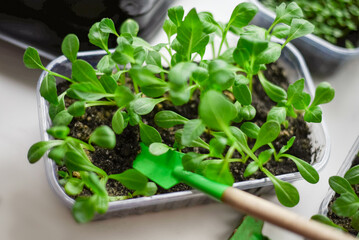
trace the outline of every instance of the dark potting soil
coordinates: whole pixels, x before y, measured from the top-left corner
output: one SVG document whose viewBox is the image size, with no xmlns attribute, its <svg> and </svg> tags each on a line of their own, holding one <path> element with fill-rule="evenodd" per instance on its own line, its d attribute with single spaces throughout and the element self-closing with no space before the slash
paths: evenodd
<svg viewBox="0 0 359 240">
<path fill-rule="evenodd" d="M 94 165 L 99 167 L 109 174 L 115 174 L 120 173 L 132 167 L 133 161 L 141 150 L 139 145 L 140 139 L 138 126 L 128 126 L 122 134 L 116 136 L 116 145 L 114 149 L 110 150 L 97 147 L 95 152 L 89 152 L 89 156 Z M 278 138 L 273 144 L 277 151 L 293 136 L 296 136 L 296 140 L 288 153 L 298 157 L 308 162 L 311 162 L 311 156 L 316 153 L 316 149 L 312 149 L 311 142 L 309 138 L 310 131 L 302 116 L 298 116 L 298 118 L 289 118 L 289 126 L 287 129 L 283 128 Z M 112 116 L 118 108 L 109 106 L 87 107 L 86 112 L 83 116 L 74 118 L 69 126 L 71 130 L 70 135 L 87 142 L 92 131 L 97 127 L 103 125 L 111 126 Z M 174 106 L 167 102 L 163 102 L 157 105 L 153 111 L 147 115 L 143 116 L 143 122 L 156 128 L 161 135 L 163 142 L 171 146 L 174 143 L 176 127 L 165 129 L 156 126 L 153 120 L 154 116 L 157 112 L 165 109 L 174 111 L 187 118 L 192 119 L 196 118 L 199 101 L 198 97 L 194 97 L 188 103 L 182 106 Z M 267 114 L 272 107 L 276 105 L 265 93 L 258 80 L 254 78 L 253 87 L 253 101 L 252 105 L 257 109 L 256 117 L 253 121 L 260 127 L 266 120 Z M 265 75 L 269 81 L 280 86 L 286 90 L 289 86 L 285 71 L 276 64 L 271 64 L 265 72 Z M 295 164 L 291 160 L 284 159 L 280 162 L 274 161 L 270 161 L 265 165 L 267 169 L 275 175 L 290 173 L 298 171 Z M 245 180 L 262 178 L 266 177 L 263 173 L 259 171 L 248 178 L 244 178 L 243 174 L 247 164 L 237 163 L 231 163 L 230 167 L 236 182 Z M 128 190 L 115 180 L 109 180 L 107 187 L 110 196 L 123 196 L 129 194 Z M 186 184 L 179 184 L 168 190 L 159 187 L 157 194 L 162 193 L 180 191 L 191 189 Z M 195 148 L 187 148 L 182 151 L 184 152 L 192 151 L 205 153 L 206 150 Z M 58 85 L 59 92 L 64 90 L 67 86 Z M 210 136 L 203 135 L 204 140 L 209 141 Z M 66 104 L 71 104 L 71 99 L 68 99 Z M 255 142 L 249 142 L 250 148 Z M 239 123 L 236 127 L 240 127 Z"/>
<path fill-rule="evenodd" d="M 336 199 L 340 196 L 339 194 L 335 194 L 328 205 L 328 211 L 327 216 L 336 224 L 343 227 L 348 230 L 348 232 L 355 236 L 357 236 L 359 232 L 358 230 L 354 229 L 351 225 L 351 219 L 347 217 L 343 217 L 339 216 L 332 211 L 331 208 L 331 207 Z M 359 164 L 359 157 L 357 154 L 354 160 L 351 167 L 353 167 Z M 353 185 L 355 193 L 359 196 L 359 184 Z"/>
</svg>

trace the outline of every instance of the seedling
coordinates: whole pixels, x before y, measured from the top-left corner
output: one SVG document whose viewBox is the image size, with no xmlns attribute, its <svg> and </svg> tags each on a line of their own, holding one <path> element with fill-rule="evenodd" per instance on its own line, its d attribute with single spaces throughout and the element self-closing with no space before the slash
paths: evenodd
<svg viewBox="0 0 359 240">
<path fill-rule="evenodd" d="M 66 76 L 50 71 L 43 66 L 36 50 L 29 46 L 24 55 L 24 62 L 27 67 L 44 70 L 48 73 L 41 84 L 40 93 L 49 102 L 49 115 L 54 127 L 65 129 L 72 119 L 83 115 L 89 107 L 112 106 L 117 108 L 112 118 L 111 128 L 102 129 L 99 135 L 96 129 L 88 143 L 67 136 L 67 129 L 55 134 L 53 127 L 49 132 L 56 139 L 35 144 L 29 151 L 33 152 L 36 147 L 46 146 L 36 155 L 36 161 L 50 148 L 49 157 L 55 160 L 59 165 L 63 164 L 69 172 L 61 173 L 62 182 L 70 195 L 78 194 L 84 186 L 91 189 L 94 195 L 90 197 L 78 197 L 73 210 L 76 220 L 82 222 L 89 221 L 95 212 L 104 213 L 105 186 L 108 179 L 120 181 L 131 193 L 127 196 L 114 196 L 120 199 L 128 198 L 138 195 L 154 195 L 157 189 L 153 183 L 133 169 L 113 175 L 109 175 L 91 164 L 83 149 L 94 151 L 92 143 L 102 147 L 114 146 L 113 137 L 117 134 L 121 134 L 128 125 L 139 127 L 141 142 L 147 146 L 153 155 L 161 156 L 170 150 L 180 152 L 187 148 L 187 153 L 182 156 L 182 164 L 186 170 L 199 174 L 215 182 L 230 185 L 234 184 L 234 178 L 230 170 L 230 165 L 235 162 L 249 165 L 243 175 L 248 176 L 260 170 L 273 182 L 279 201 L 290 208 L 299 202 L 299 194 L 294 186 L 275 177 L 266 167 L 267 161 L 281 161 L 284 157 L 293 160 L 303 177 L 310 183 L 316 183 L 319 179 L 317 172 L 310 164 L 285 152 L 293 145 L 294 137 L 277 152 L 272 143 L 277 139 L 282 127 L 288 125 L 288 118 L 303 114 L 307 122 L 320 122 L 322 113 L 318 105 L 330 102 L 334 96 L 334 91 L 327 82 L 318 86 L 312 103 L 309 94 L 304 92 L 304 80 L 298 80 L 285 90 L 265 79 L 263 73 L 267 64 L 275 62 L 288 42 L 312 32 L 314 28 L 312 24 L 302 18 L 298 5 L 281 5 L 275 21 L 269 29 L 260 28 L 249 24 L 257 12 L 256 6 L 246 2 L 239 4 L 233 11 L 226 24 L 217 22 L 209 12 L 201 12 L 191 9 L 186 16 L 181 6 L 170 8 L 163 26 L 168 41 L 153 46 L 137 36 L 139 25 L 134 21 L 129 19 L 122 24 L 119 33 L 111 19 L 106 18 L 92 26 L 88 36 L 91 43 L 104 50 L 105 54 L 95 67 L 77 57 L 79 46 L 77 37 L 71 33 L 64 40 L 62 46 L 63 53 L 72 64 L 72 76 Z M 252 121 L 257 111 L 252 104 L 253 79 L 257 74 L 266 93 L 277 105 L 268 114 L 267 121 L 260 126 L 255 125 Z M 190 119 L 166 108 L 156 113 L 153 120 L 157 126 L 147 124 L 145 117 L 164 102 L 174 106 L 183 106 L 198 96 L 200 102 L 198 108 L 198 118 Z M 174 143 L 163 143 L 158 128 L 177 128 Z M 71 84 L 63 93 L 57 94 L 56 77 L 67 81 Z M 240 36 L 236 47 L 228 46 L 227 36 L 230 33 Z M 107 44 L 110 37 L 117 38 L 117 48 L 109 49 Z M 207 49 L 212 49 L 213 56 L 208 60 L 204 57 Z M 283 39 L 283 43 L 271 41 L 272 36 Z M 65 98 L 72 99 L 72 104 L 66 107 Z M 198 152 L 188 151 L 189 147 L 201 148 Z M 254 139 L 254 146 L 249 148 L 249 139 Z M 77 142 L 76 149 L 70 148 L 73 142 Z M 84 211 L 88 208 L 92 209 L 89 215 Z M 114 198 L 106 195 L 107 202 Z M 33 157 L 29 157 L 30 163 L 35 162 Z M 76 166 L 84 161 L 84 167 Z M 93 187 L 91 181 L 99 183 Z M 283 29 L 282 23 L 289 25 Z M 221 42 L 216 49 L 216 41 Z"/>
<path fill-rule="evenodd" d="M 329 184 L 332 189 L 339 195 L 336 199 L 331 206 L 332 211 L 337 215 L 342 217 L 346 217 L 351 219 L 351 226 L 359 232 L 359 198 L 354 190 L 355 185 L 359 183 L 359 167 L 358 165 L 351 168 L 345 173 L 344 177 L 337 176 L 333 176 L 329 178 Z M 348 230 L 332 222 L 332 220 L 325 216 L 320 215 L 316 215 L 312 217 L 312 218 L 327 224 L 334 227 L 341 229 L 344 231 L 348 231 Z"/>
<path fill-rule="evenodd" d="M 231 236 L 229 240 L 269 240 L 269 238 L 263 235 L 262 232 L 264 222 L 260 220 L 258 220 L 250 216 L 245 216 L 242 222 L 239 226 L 235 231 L 233 235 Z"/>
<path fill-rule="evenodd" d="M 327 1 L 319 1 L 298 0 L 289 4 L 288 6 L 297 4 L 301 7 L 303 11 L 300 16 L 303 16 L 315 25 L 314 34 L 334 44 L 338 44 L 340 40 L 345 39 L 345 48 L 353 48 L 357 47 L 357 42 L 355 42 L 350 39 L 346 39 L 350 34 L 358 30 L 359 22 L 359 0 L 349 1 L 343 0 L 335 1 L 331 0 Z M 290 1 L 284 0 L 260 0 L 264 5 L 272 10 L 278 12 L 282 5 Z M 286 31 L 286 26 L 284 26 L 279 29 L 275 30 L 279 33 Z"/>
</svg>

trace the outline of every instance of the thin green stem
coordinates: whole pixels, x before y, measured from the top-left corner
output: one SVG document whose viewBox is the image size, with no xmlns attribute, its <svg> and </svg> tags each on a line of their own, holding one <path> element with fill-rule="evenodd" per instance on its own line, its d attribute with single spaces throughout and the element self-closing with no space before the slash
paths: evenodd
<svg viewBox="0 0 359 240">
<path fill-rule="evenodd" d="M 52 75 L 58 77 L 62 78 L 72 83 L 75 83 L 75 81 L 63 75 L 59 74 L 55 72 L 53 72 L 47 69 L 43 69 Z"/>
<path fill-rule="evenodd" d="M 116 105 L 116 103 L 112 101 L 90 101 L 86 102 L 86 107 L 99 106 L 111 106 Z"/>
</svg>

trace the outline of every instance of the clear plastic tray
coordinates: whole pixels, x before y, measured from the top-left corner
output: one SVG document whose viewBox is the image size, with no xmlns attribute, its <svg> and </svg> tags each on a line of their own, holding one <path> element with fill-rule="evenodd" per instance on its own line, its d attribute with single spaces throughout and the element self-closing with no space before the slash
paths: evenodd
<svg viewBox="0 0 359 240">
<path fill-rule="evenodd" d="M 351 168 L 353 160 L 354 160 L 359 151 L 359 135 L 350 150 L 344 161 L 337 174 L 337 176 L 339 176 L 343 177 L 347 171 Z M 319 210 L 319 214 L 321 214 L 326 216 L 328 212 L 329 211 L 328 206 L 333 197 L 334 197 L 335 193 L 330 187 L 325 197 L 320 206 Z"/>
<path fill-rule="evenodd" d="M 198 191 L 192 190 L 158 195 L 114 202 L 109 203 L 109 208 L 107 214 L 99 215 L 95 219 L 101 219 L 116 216 L 124 216 L 134 214 L 141 214 L 146 212 L 150 212 L 202 204 L 212 201 L 209 197 Z M 293 82 L 301 78 L 305 78 L 305 90 L 313 96 L 314 90 L 314 86 L 311 77 L 304 61 L 300 53 L 289 43 L 283 50 L 280 58 L 277 63 L 284 68 L 284 71 L 290 81 Z M 323 119 L 321 124 L 309 124 L 312 133 L 310 137 L 314 148 L 319 149 L 316 160 L 313 155 L 312 164 L 315 169 L 320 170 L 328 160 L 330 151 L 330 143 L 327 129 Z M 57 177 L 56 164 L 45 155 L 44 162 L 48 181 L 54 191 L 67 207 L 71 208 L 75 201 L 65 193 L 63 188 L 58 182 Z M 40 128 L 42 140 L 47 140 L 51 137 L 45 132 L 51 125 L 51 121 L 48 112 L 48 103 L 40 96 L 39 89 L 46 72 L 43 72 L 39 79 L 37 89 L 37 94 L 40 124 Z M 271 181 L 267 178 L 234 183 L 235 187 L 257 194 L 274 189 Z M 50 70 L 69 76 L 71 75 L 71 65 L 65 57 L 61 56 L 51 62 L 47 67 Z M 91 51 L 78 53 L 78 57 L 87 61 L 91 64 L 95 65 L 103 55 L 104 51 Z M 298 172 L 276 176 L 280 179 L 292 182 L 302 178 Z"/>
<path fill-rule="evenodd" d="M 311 72 L 312 73 L 319 76 L 327 76 L 331 74 L 337 70 L 342 64 L 351 59 L 355 58 L 359 58 L 359 48 L 352 49 L 348 49 L 334 45 L 323 39 L 318 37 L 313 34 L 308 35 L 294 40 L 292 42 L 298 49 L 304 57 Z M 250 0 L 258 6 L 259 11 L 256 15 L 252 22 L 253 24 L 264 27 L 268 28 L 273 22 L 275 18 L 275 13 L 264 6 L 260 1 L 256 0 Z"/>
</svg>

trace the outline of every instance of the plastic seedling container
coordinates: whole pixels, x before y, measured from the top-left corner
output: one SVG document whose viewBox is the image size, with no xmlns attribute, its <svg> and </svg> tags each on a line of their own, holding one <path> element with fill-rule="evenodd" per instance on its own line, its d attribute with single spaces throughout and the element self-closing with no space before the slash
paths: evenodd
<svg viewBox="0 0 359 240">
<path fill-rule="evenodd" d="M 352 167 L 354 159 L 355 159 L 359 151 L 359 135 L 350 150 L 344 161 L 337 174 L 335 175 L 339 176 L 344 177 L 345 173 Z M 320 206 L 318 215 L 319 214 L 327 216 L 329 210 L 328 207 L 329 204 L 335 195 L 335 192 L 330 187 L 327 193 Z"/>
<path fill-rule="evenodd" d="M 359 48 L 351 49 L 340 47 L 330 43 L 329 42 L 318 37 L 313 34 L 310 34 L 303 37 L 291 41 L 295 46 L 301 52 L 305 59 L 307 63 L 308 67 L 312 74 L 320 76 L 327 76 L 335 72 L 342 65 L 349 60 L 355 58 L 359 58 Z M 269 27 L 273 22 L 275 18 L 275 13 L 264 6 L 260 1 L 256 0 L 250 0 L 255 4 L 256 4 L 259 10 L 252 22 L 254 24 L 263 27 Z"/>
<path fill-rule="evenodd" d="M 196 190 L 178 192 L 156 195 L 149 197 L 144 197 L 113 202 L 110 202 L 108 212 L 102 215 L 97 215 L 95 219 L 102 219 L 117 216 L 123 216 L 148 212 L 158 211 L 202 204 L 212 201 L 211 198 Z M 283 69 L 290 82 L 303 78 L 305 79 L 305 90 L 313 96 L 314 92 L 314 86 L 311 77 L 304 61 L 297 49 L 289 43 L 283 50 L 280 58 L 277 62 Z M 312 165 L 316 170 L 320 170 L 328 160 L 330 151 L 330 143 L 328 133 L 324 121 L 319 124 L 309 124 L 311 134 L 310 138 L 312 142 L 313 148 L 318 150 L 316 156 L 312 156 Z M 57 169 L 57 165 L 45 155 L 44 159 L 47 178 L 53 190 L 67 207 L 71 208 L 74 202 L 74 200 L 66 194 L 63 188 L 58 182 Z M 48 104 L 40 95 L 39 89 L 46 72 L 43 72 L 39 79 L 37 89 L 37 94 L 40 124 L 40 128 L 42 140 L 47 141 L 50 137 L 45 131 L 51 126 L 51 122 L 48 112 Z M 259 194 L 273 189 L 273 186 L 269 178 L 258 179 L 234 183 L 234 187 L 249 191 L 255 194 Z M 60 73 L 66 76 L 70 76 L 71 72 L 71 65 L 65 57 L 61 56 L 52 61 L 47 67 L 49 70 Z M 95 66 L 104 54 L 104 51 L 90 51 L 88 52 L 82 52 L 78 54 L 78 58 L 83 59 L 87 61 Z M 292 182 L 302 178 L 298 172 L 276 176 L 282 180 Z"/>
</svg>

